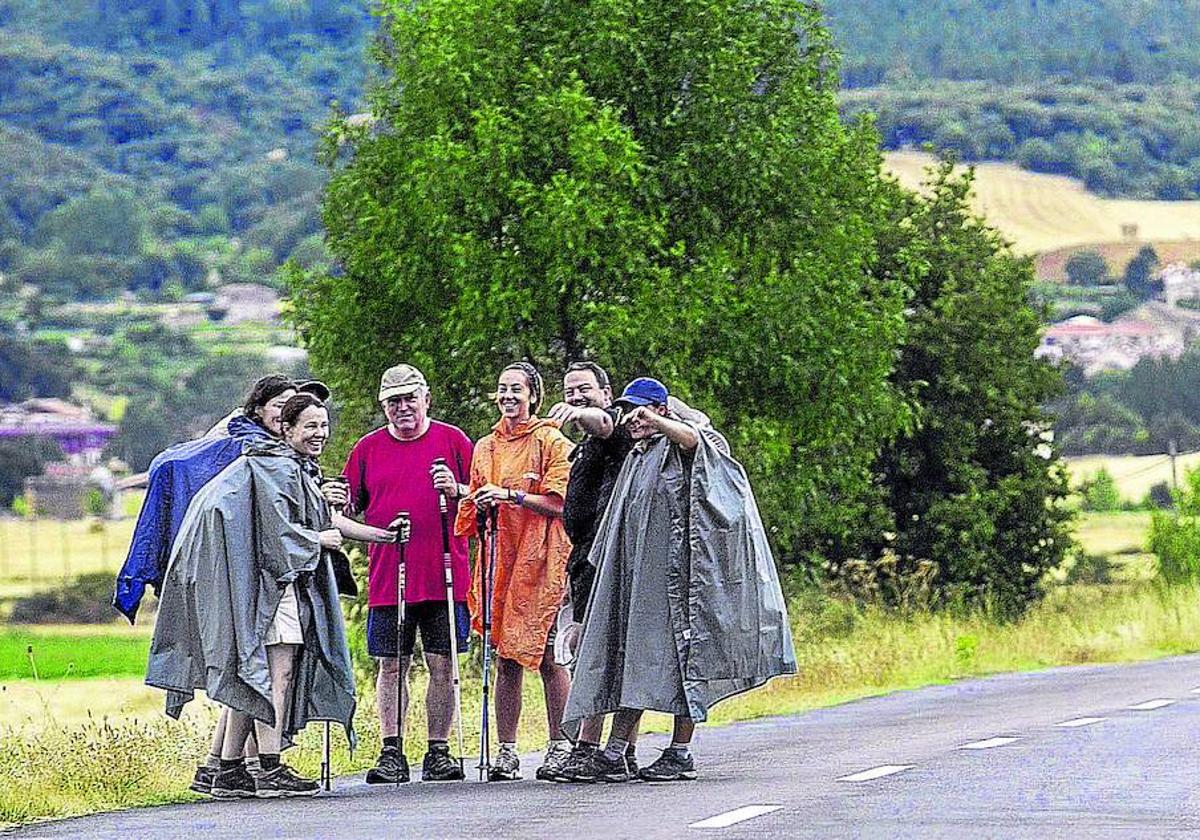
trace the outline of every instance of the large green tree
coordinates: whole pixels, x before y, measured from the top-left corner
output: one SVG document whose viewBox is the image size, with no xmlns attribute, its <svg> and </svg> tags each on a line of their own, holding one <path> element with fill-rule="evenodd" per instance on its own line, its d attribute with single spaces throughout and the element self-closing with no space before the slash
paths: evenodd
<svg viewBox="0 0 1200 840">
<path fill-rule="evenodd" d="M 894 376 L 895 385 L 909 397 L 915 409 L 914 424 L 880 453 L 879 468 L 893 527 L 874 539 L 874 552 L 894 555 L 901 574 L 920 574 L 923 564 L 933 563 L 932 593 L 936 604 L 987 606 L 1006 616 L 1016 614 L 1038 598 L 1046 571 L 1059 566 L 1069 545 L 1066 472 L 1048 435 L 1052 419 L 1044 407 L 1061 391 L 1062 373 L 1033 355 L 1039 341 L 1040 313 L 1027 304 L 1033 274 L 1030 260 L 1018 256 L 969 209 L 970 176 L 955 177 L 948 163 L 933 175 L 926 198 L 897 189 L 893 219 L 881 240 L 881 265 L 921 265 L 909 307 L 909 330 Z"/>
<path fill-rule="evenodd" d="M 854 527 L 866 506 L 873 455 L 902 421 L 903 409 L 887 379 L 901 333 L 905 267 L 874 271 L 875 239 L 887 216 L 874 134 L 840 124 L 835 103 L 836 63 L 816 10 L 802 0 L 770 0 L 733 4 L 716 0 L 609 0 L 584 6 L 513 0 L 426 0 L 420 3 L 384 2 L 385 29 L 376 54 L 386 78 L 371 97 L 372 127 L 340 120 L 330 131 L 329 147 L 337 161 L 323 208 L 330 250 L 341 266 L 335 274 L 292 273 L 296 316 L 318 372 L 330 380 L 347 406 L 342 444 L 370 422 L 378 374 L 402 358 L 422 366 L 435 384 L 435 411 L 482 433 L 491 411 L 485 401 L 500 365 L 514 358 L 533 359 L 554 379 L 570 358 L 593 354 L 622 378 L 650 372 L 713 415 L 752 474 L 773 538 L 789 560 L 822 551 Z"/>
</svg>

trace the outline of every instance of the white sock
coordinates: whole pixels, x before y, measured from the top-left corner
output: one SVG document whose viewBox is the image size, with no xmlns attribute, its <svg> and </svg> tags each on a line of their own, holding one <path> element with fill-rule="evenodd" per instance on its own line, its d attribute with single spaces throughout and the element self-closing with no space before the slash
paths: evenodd
<svg viewBox="0 0 1200 840">
<path fill-rule="evenodd" d="M 673 751 L 675 751 L 685 758 L 690 754 L 690 742 L 678 742 L 672 741 L 669 748 Z"/>
<path fill-rule="evenodd" d="M 516 742 L 500 742 L 499 745 L 500 751 L 515 752 L 517 747 Z"/>
</svg>

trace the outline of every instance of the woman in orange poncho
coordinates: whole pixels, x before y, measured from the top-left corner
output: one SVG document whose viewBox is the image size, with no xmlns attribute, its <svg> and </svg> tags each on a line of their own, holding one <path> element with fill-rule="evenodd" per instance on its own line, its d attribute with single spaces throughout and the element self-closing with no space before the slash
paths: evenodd
<svg viewBox="0 0 1200 840">
<path fill-rule="evenodd" d="M 500 747 L 491 772 L 492 780 L 509 780 L 521 778 L 516 744 L 524 669 L 538 670 L 543 681 L 550 743 L 538 778 L 552 778 L 571 751 L 560 729 L 570 682 L 569 671 L 554 662 L 550 633 L 564 595 L 566 581 L 565 566 L 571 547 L 560 519 L 570 466 L 567 458 L 573 445 L 561 434 L 558 422 L 533 416 L 544 393 L 540 376 L 532 364 L 514 363 L 501 371 L 495 400 L 501 416 L 492 433 L 477 442 L 471 464 L 469 496 L 459 506 L 455 530 L 459 536 L 476 535 L 476 507 L 498 506 L 498 536 L 491 608 L 492 639 L 498 658 L 495 691 L 495 711 Z M 481 556 L 475 565 L 469 600 L 475 631 L 482 633 L 480 566 L 488 560 Z"/>
</svg>

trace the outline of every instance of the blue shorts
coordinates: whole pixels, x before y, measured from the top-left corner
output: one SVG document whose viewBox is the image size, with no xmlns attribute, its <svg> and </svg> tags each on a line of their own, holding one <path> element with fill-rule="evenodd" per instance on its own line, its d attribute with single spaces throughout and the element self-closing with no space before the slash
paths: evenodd
<svg viewBox="0 0 1200 840">
<path fill-rule="evenodd" d="M 402 656 L 410 656 L 414 653 L 417 630 L 420 629 L 423 650 L 429 654 L 449 655 L 451 650 L 446 601 L 426 601 L 406 604 L 404 633 L 401 648 Z M 384 658 L 395 658 L 397 654 L 397 606 L 392 606 L 369 607 L 367 623 L 367 648 L 370 656 Z M 465 603 L 460 602 L 455 604 L 459 652 L 465 652 L 470 630 L 469 612 Z"/>
</svg>

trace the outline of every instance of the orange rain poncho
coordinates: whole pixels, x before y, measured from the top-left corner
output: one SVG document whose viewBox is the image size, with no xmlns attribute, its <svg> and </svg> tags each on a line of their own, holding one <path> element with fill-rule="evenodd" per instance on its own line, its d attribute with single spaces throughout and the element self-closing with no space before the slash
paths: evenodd
<svg viewBox="0 0 1200 840">
<path fill-rule="evenodd" d="M 566 584 L 566 563 L 571 547 L 560 518 L 548 517 L 517 505 L 505 504 L 499 507 L 497 546 L 492 603 L 492 639 L 499 656 L 514 660 L 529 670 L 540 667 L 550 629 L 562 601 Z M 470 469 L 470 493 L 487 483 L 530 494 L 552 494 L 564 498 L 570 469 L 568 457 L 573 445 L 559 430 L 558 422 L 534 417 L 507 433 L 502 421 L 493 426 L 493 433 L 481 439 L 476 445 Z M 473 566 L 469 603 L 474 630 L 482 634 L 481 608 L 481 564 L 488 560 L 482 555 Z M 460 536 L 477 536 L 476 505 L 465 499 L 459 506 L 454 532 Z"/>
</svg>

